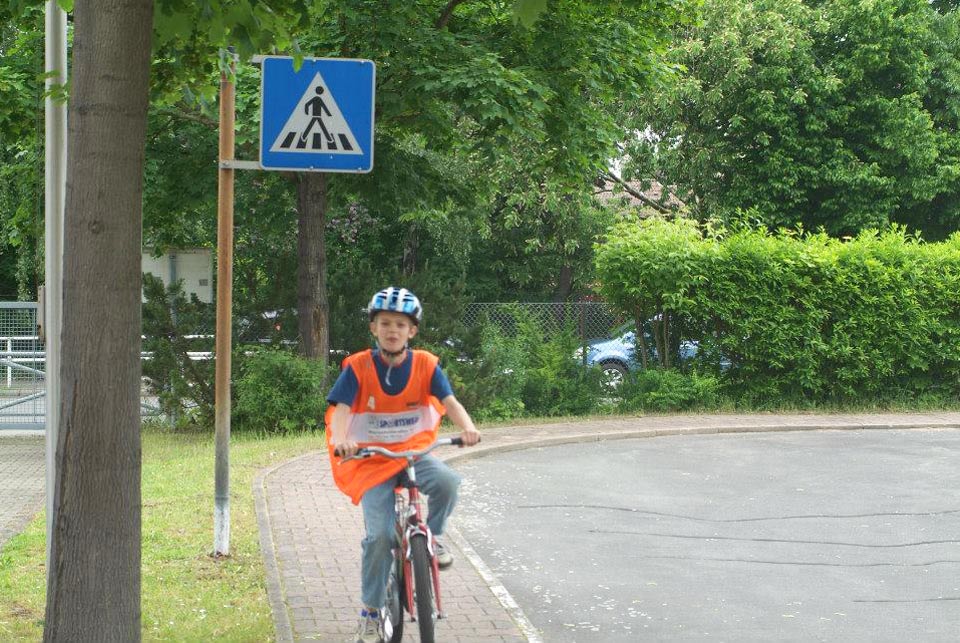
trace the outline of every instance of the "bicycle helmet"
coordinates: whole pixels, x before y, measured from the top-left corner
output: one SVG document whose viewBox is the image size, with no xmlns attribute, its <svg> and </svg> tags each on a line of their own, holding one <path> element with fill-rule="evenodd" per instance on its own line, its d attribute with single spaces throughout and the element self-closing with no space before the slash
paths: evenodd
<svg viewBox="0 0 960 643">
<path fill-rule="evenodd" d="M 407 315 L 418 326 L 422 318 L 422 308 L 420 300 L 410 291 L 405 288 L 390 286 L 379 291 L 372 298 L 367 308 L 370 321 L 373 321 L 378 312 L 394 312 Z"/>
</svg>

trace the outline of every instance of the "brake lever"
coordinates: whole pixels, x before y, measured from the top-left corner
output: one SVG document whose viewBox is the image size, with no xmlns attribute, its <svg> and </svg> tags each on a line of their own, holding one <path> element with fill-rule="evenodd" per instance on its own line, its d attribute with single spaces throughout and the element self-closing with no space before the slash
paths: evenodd
<svg viewBox="0 0 960 643">
<path fill-rule="evenodd" d="M 372 452 L 367 451 L 363 449 L 358 450 L 354 455 L 348 456 L 343 456 L 339 450 L 335 448 L 334 455 L 341 458 L 341 463 L 344 462 L 357 459 L 363 459 L 368 458 L 374 455 Z"/>
</svg>

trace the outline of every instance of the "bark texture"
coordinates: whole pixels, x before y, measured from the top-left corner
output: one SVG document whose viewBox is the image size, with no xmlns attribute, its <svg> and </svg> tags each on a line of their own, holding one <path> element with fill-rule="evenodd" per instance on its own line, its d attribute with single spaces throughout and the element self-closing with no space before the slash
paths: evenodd
<svg viewBox="0 0 960 643">
<path fill-rule="evenodd" d="M 141 332 L 141 199 L 151 46 L 152 0 L 77 0 L 74 6 L 73 78 L 69 106 L 67 185 L 64 221 L 63 307 L 60 420 L 57 445 L 53 527 L 44 632 L 44 641 L 135 641 L 140 639 L 141 450 L 139 405 Z"/>
<path fill-rule="evenodd" d="M 325 219 L 327 210 L 326 177 L 323 173 L 306 172 L 301 175 L 298 185 L 298 322 L 304 356 L 318 360 L 326 367 L 329 354 L 329 307 L 326 283 Z"/>
<path fill-rule="evenodd" d="M 573 277 L 574 275 L 573 268 L 569 263 L 564 263 L 561 268 L 558 275 L 557 284 L 554 296 L 554 302 L 564 302 L 568 300 L 573 291 Z"/>
</svg>

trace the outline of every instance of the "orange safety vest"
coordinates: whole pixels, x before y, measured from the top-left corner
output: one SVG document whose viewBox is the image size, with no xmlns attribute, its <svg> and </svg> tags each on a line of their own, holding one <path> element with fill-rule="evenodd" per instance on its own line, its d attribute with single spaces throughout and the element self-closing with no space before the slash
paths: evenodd
<svg viewBox="0 0 960 643">
<path fill-rule="evenodd" d="M 397 451 L 424 449 L 436 440 L 440 423 L 445 409 L 439 400 L 430 393 L 431 383 L 439 359 L 428 351 L 412 350 L 411 373 L 406 387 L 398 395 L 388 395 L 383 391 L 376 372 L 371 349 L 348 356 L 343 362 L 341 369 L 352 368 L 359 384 L 359 389 L 352 405 L 348 422 L 348 436 L 362 446 L 375 445 Z M 407 462 L 378 456 L 344 462 L 333 453 L 332 434 L 332 419 L 335 405 L 330 405 L 325 415 L 327 444 L 335 483 L 356 505 L 367 490 L 393 477 L 405 468 Z"/>
</svg>

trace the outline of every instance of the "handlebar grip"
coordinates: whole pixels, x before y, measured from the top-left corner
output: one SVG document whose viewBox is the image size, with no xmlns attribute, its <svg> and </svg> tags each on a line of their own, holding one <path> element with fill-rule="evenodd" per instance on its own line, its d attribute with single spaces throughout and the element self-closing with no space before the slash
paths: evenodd
<svg viewBox="0 0 960 643">
<path fill-rule="evenodd" d="M 464 445 L 462 437 L 454 437 L 450 439 L 450 445 L 453 446 L 463 447 Z M 478 437 L 478 444 L 482 438 Z"/>
<path fill-rule="evenodd" d="M 362 458 L 371 455 L 365 448 L 361 447 L 356 452 L 353 456 L 345 456 L 343 452 L 339 447 L 335 447 L 334 451 L 334 455 L 338 457 L 345 457 Z"/>
</svg>

